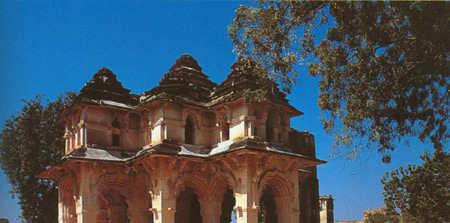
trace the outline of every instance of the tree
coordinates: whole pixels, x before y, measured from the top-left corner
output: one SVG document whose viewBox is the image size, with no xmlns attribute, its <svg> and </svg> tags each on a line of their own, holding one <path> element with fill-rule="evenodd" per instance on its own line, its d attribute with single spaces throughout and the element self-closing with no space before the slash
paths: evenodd
<svg viewBox="0 0 450 223">
<path fill-rule="evenodd" d="M 1 166 L 12 186 L 11 192 L 13 196 L 17 195 L 19 199 L 19 204 L 22 210 L 22 221 L 27 222 L 46 223 L 57 222 L 58 213 L 57 211 L 58 197 L 57 186 L 50 181 L 37 178 L 37 174 L 43 171 L 48 166 L 55 163 L 63 154 L 64 142 L 63 137 L 64 131 L 64 127 L 56 122 L 58 114 L 71 103 L 74 97 L 74 93 L 69 93 L 64 97 L 59 97 L 56 101 L 44 103 L 42 97 L 38 95 L 33 99 L 28 101 L 24 101 L 25 104 L 20 113 L 5 122 L 5 125 L 0 135 L 0 158 Z"/>
<path fill-rule="evenodd" d="M 405 222 L 417 223 L 426 222 L 434 222 L 438 223 L 445 222 L 450 222 L 450 165 L 450 154 L 442 151 L 435 151 L 432 158 L 427 154 L 420 157 L 425 161 L 421 166 L 409 165 L 406 168 L 401 168 L 385 175 L 381 181 L 384 186 L 384 200 L 389 213 L 393 213 L 398 208 L 401 212 L 401 219 Z"/>
<path fill-rule="evenodd" d="M 390 152 L 398 142 L 408 136 L 417 137 L 422 141 L 430 140 L 435 149 L 443 149 L 443 144 L 450 136 L 449 130 L 450 106 L 450 28 L 450 2 L 382 2 L 376 1 L 362 2 L 278 1 L 260 1 L 251 6 L 241 5 L 236 11 L 236 15 L 229 29 L 229 35 L 235 45 L 236 54 L 245 56 L 261 65 L 260 74 L 277 81 L 285 92 L 289 93 L 292 85 L 298 82 L 298 69 L 300 65 L 308 65 L 310 76 L 320 76 L 318 104 L 323 112 L 322 120 L 325 131 L 334 136 L 335 155 L 351 157 L 366 148 L 374 148 L 383 153 L 383 162 L 390 162 Z"/>
<path fill-rule="evenodd" d="M 364 219 L 364 223 L 399 223 L 399 217 L 397 212 L 395 212 L 391 214 L 377 212 L 375 213 L 369 213 Z"/>
</svg>

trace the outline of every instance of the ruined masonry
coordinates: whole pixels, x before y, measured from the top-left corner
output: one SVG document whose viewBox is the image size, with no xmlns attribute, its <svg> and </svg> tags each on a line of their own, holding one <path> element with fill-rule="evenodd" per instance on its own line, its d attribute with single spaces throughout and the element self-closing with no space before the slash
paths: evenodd
<svg viewBox="0 0 450 223">
<path fill-rule="evenodd" d="M 243 68 L 245 58 L 241 58 L 231 67 L 232 71 L 220 85 L 209 80 L 193 57 L 189 55 L 182 55 L 162 78 L 159 85 L 139 95 L 132 94 L 116 79 L 116 75 L 106 68 L 100 69 L 82 89 L 74 104 L 59 115 L 59 122 L 65 124 L 65 155 L 57 164 L 46 169 L 38 177 L 56 180 L 59 186 L 59 222 L 64 223 L 147 223 L 198 223 L 231 222 L 232 216 L 240 223 L 258 223 L 258 218 L 273 223 L 319 222 L 319 199 L 316 166 L 326 162 L 315 158 L 314 136 L 307 132 L 301 132 L 290 128 L 290 119 L 303 113 L 290 105 L 286 97 L 273 82 L 264 82 Z M 249 100 L 245 95 L 256 90 L 266 92 L 266 100 Z"/>
</svg>

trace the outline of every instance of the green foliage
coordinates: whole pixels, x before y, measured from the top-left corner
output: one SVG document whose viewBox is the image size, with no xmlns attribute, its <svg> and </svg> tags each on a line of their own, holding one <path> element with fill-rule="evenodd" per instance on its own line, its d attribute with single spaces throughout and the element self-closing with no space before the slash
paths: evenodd
<svg viewBox="0 0 450 223">
<path fill-rule="evenodd" d="M 1 166 L 12 186 L 12 196 L 18 195 L 19 203 L 22 210 L 22 220 L 26 222 L 46 223 L 57 222 L 57 210 L 58 199 L 57 186 L 50 181 L 37 178 L 37 174 L 41 172 L 48 166 L 58 161 L 63 154 L 64 142 L 63 137 L 64 129 L 62 125 L 56 123 L 57 116 L 63 109 L 67 107 L 74 97 L 74 93 L 68 93 L 65 98 L 59 97 L 56 101 L 52 102 L 47 101 L 45 106 L 40 95 L 33 99 L 28 101 L 24 101 L 25 104 L 20 113 L 5 122 L 5 125 L 0 135 L 0 158 Z"/>
<path fill-rule="evenodd" d="M 248 89 L 245 89 L 243 93 L 243 99 L 246 101 L 250 101 L 255 102 L 265 101 L 267 98 L 267 90 L 262 89 L 258 89 L 253 91 Z"/>
<path fill-rule="evenodd" d="M 430 140 L 436 149 L 441 149 L 444 143 L 450 136 L 448 128 L 450 117 L 450 31 L 450 2 L 381 2 L 377 1 L 359 2 L 260 1 L 251 6 L 240 6 L 232 23 L 229 27 L 229 35 L 235 45 L 235 51 L 240 55 L 246 56 L 257 62 L 266 69 L 269 78 L 278 80 L 284 91 L 289 93 L 290 89 L 298 80 L 298 65 L 309 64 L 309 75 L 322 77 L 319 86 L 319 105 L 323 112 L 322 119 L 326 132 L 334 136 L 334 153 L 340 156 L 352 157 L 364 148 L 375 148 L 385 155 L 383 162 L 390 162 L 389 152 L 394 149 L 396 143 L 408 136 L 418 137 L 422 141 Z"/>
<path fill-rule="evenodd" d="M 384 185 L 384 200 L 389 212 L 392 213 L 398 208 L 401 212 L 401 219 L 405 222 L 415 223 L 428 222 L 434 222 L 438 223 L 445 222 L 450 222 L 450 158 L 450 154 L 442 151 L 435 151 L 433 157 L 430 158 L 428 154 L 421 156 L 424 162 L 421 166 L 409 165 L 405 168 L 401 168 L 390 173 L 386 173 L 386 175 L 381 181 Z"/>
<path fill-rule="evenodd" d="M 399 216 L 397 212 L 391 214 L 383 213 L 369 213 L 366 217 L 365 215 L 364 223 L 399 223 Z"/>
</svg>

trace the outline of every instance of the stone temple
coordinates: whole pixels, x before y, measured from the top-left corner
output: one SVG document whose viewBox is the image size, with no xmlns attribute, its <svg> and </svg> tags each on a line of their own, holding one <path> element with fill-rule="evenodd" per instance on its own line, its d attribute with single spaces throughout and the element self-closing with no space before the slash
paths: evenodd
<svg viewBox="0 0 450 223">
<path fill-rule="evenodd" d="M 147 223 L 200 223 L 231 222 L 233 217 L 239 223 L 275 222 L 282 223 L 301 223 L 319 222 L 319 198 L 316 166 L 325 162 L 316 158 L 314 136 L 308 132 L 298 131 L 290 127 L 290 119 L 303 113 L 290 105 L 286 97 L 273 82 L 262 82 L 245 68 L 242 57 L 231 67 L 232 71 L 224 81 L 219 85 L 208 79 L 195 59 L 189 55 L 182 55 L 162 78 L 159 85 L 139 95 L 132 94 L 116 79 L 116 75 L 106 68 L 101 68 L 81 90 L 73 105 L 59 114 L 59 122 L 65 124 L 65 156 L 57 163 L 40 174 L 40 178 L 55 179 L 59 186 L 59 222 L 64 223 Z M 245 94 L 256 90 L 266 92 L 265 100 L 248 100 Z"/>
</svg>

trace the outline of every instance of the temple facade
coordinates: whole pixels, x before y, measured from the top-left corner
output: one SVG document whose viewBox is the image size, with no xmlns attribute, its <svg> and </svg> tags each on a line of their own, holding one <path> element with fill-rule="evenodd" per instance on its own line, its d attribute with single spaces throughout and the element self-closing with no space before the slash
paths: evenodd
<svg viewBox="0 0 450 223">
<path fill-rule="evenodd" d="M 316 166 L 326 162 L 316 158 L 314 136 L 308 132 L 295 130 L 290 127 L 290 119 L 303 113 L 290 105 L 286 97 L 273 82 L 262 81 L 247 69 L 243 69 L 245 57 L 237 60 L 225 81 L 218 85 L 209 79 L 192 56 L 183 54 L 163 77 L 158 86 L 139 95 L 132 94 L 117 79 L 115 74 L 106 68 L 99 70 L 81 90 L 73 105 L 60 114 L 59 121 L 65 125 L 65 155 L 57 164 L 50 167 L 38 176 L 56 180 L 59 186 L 59 222 L 64 223 L 142 223 L 147 222 L 174 223 L 196 223 L 231 222 L 232 218 L 239 223 L 273 222 L 284 223 L 301 223 L 319 222 L 319 198 Z M 265 98 L 251 98 L 252 92 L 264 92 Z"/>
</svg>

